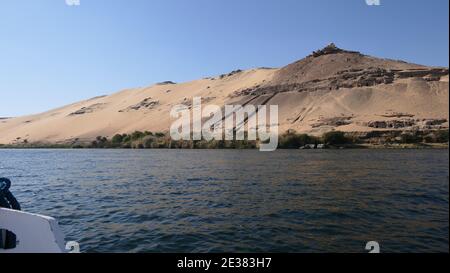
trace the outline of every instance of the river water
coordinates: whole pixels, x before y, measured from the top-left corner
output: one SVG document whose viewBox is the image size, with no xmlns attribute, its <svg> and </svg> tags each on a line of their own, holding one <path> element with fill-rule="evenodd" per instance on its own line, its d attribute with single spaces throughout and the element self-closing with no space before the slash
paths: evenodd
<svg viewBox="0 0 450 273">
<path fill-rule="evenodd" d="M 449 252 L 449 155 L 447 150 L 281 150 L 271 153 L 265 153 L 254 150 L 0 150 L 0 176 L 8 177 L 13 181 L 12 192 L 16 195 L 25 211 L 52 216 L 58 220 L 67 240 L 79 241 L 82 252 L 328 252 L 364 252 L 367 241 L 378 241 L 382 252 Z"/>
</svg>

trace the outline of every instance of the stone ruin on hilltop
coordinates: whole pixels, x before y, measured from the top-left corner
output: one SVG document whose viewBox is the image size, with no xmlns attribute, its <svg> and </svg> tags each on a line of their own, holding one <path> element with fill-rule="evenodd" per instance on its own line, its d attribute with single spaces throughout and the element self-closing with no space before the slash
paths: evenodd
<svg viewBox="0 0 450 273">
<path fill-rule="evenodd" d="M 354 53 L 359 54 L 359 52 L 355 51 L 349 51 L 338 48 L 333 42 L 322 49 L 320 50 L 315 51 L 309 56 L 316 57 L 317 57 L 325 55 L 341 53 Z"/>
</svg>

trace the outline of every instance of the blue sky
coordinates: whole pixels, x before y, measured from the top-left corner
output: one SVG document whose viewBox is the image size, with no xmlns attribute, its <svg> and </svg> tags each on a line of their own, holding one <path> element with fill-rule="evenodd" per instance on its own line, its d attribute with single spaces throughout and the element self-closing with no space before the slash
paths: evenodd
<svg viewBox="0 0 450 273">
<path fill-rule="evenodd" d="M 360 51 L 370 55 L 405 60 L 416 63 L 448 67 L 449 51 L 449 0 L 381 0 L 381 6 L 367 6 L 364 0 L 121 0 L 81 0 L 81 6 L 67 6 L 64 0 L 0 0 L 0 116 L 15 116 L 40 112 L 80 100 L 100 95 L 113 93 L 122 89 L 149 85 L 166 80 L 181 82 L 224 73 L 239 68 L 244 69 L 264 66 L 275 67 L 283 66 L 307 55 L 312 51 L 332 42 L 343 48 Z"/>
</svg>

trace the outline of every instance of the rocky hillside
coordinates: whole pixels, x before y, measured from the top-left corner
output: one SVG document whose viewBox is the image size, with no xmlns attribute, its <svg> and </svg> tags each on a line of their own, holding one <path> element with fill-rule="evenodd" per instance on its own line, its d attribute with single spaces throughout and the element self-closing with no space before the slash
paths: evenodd
<svg viewBox="0 0 450 273">
<path fill-rule="evenodd" d="M 323 90 L 338 90 L 341 88 L 349 88 L 368 87 L 383 84 L 391 84 L 397 79 L 418 78 L 422 78 L 428 81 L 438 81 L 444 76 L 448 75 L 448 68 L 434 68 L 398 61 L 376 58 L 364 55 L 358 52 L 345 50 L 338 48 L 332 43 L 323 49 L 314 52 L 309 56 L 301 60 L 280 69 L 275 74 L 273 80 L 260 86 L 245 90 L 241 94 L 250 94 L 254 95 L 272 93 L 295 91 L 299 92 Z"/>
<path fill-rule="evenodd" d="M 270 69 L 264 68 L 245 71 L 238 70 L 222 75 L 180 84 L 168 81 L 148 87 L 125 90 L 108 96 L 103 96 L 76 103 L 40 114 L 23 117 L 0 119 L 0 143 L 42 142 L 59 143 L 88 141 L 100 135 L 110 137 L 117 133 L 128 133 L 138 130 L 158 131 L 167 132 L 173 120 L 169 114 L 172 107 L 177 104 L 191 105 L 193 96 L 202 96 L 204 104 L 224 105 L 229 104 L 274 104 L 279 106 L 280 131 L 294 130 L 316 135 L 335 130 L 363 134 L 375 131 L 435 130 L 448 128 L 448 101 L 449 97 L 448 68 L 430 67 L 368 56 L 354 51 L 343 50 L 333 44 L 314 52 L 303 59 L 279 69 Z"/>
</svg>

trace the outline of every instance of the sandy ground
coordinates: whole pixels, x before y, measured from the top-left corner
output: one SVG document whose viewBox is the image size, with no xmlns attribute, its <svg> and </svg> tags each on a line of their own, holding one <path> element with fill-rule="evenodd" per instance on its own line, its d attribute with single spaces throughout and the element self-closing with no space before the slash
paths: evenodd
<svg viewBox="0 0 450 273">
<path fill-rule="evenodd" d="M 256 69 L 239 73 L 222 79 L 216 78 L 205 79 L 179 84 L 154 85 L 146 88 L 124 90 L 108 96 L 82 101 L 40 114 L 0 120 L 0 143 L 6 144 L 20 142 L 26 139 L 29 142 L 66 142 L 74 139 L 87 140 L 100 136 L 112 136 L 117 133 L 125 133 L 137 130 L 154 132 L 159 131 L 165 132 L 169 130 L 171 123 L 176 120 L 170 117 L 170 111 L 174 105 L 192 103 L 192 98 L 201 96 L 204 104 L 224 105 L 229 100 L 228 96 L 238 89 L 252 87 L 272 77 L 274 70 L 264 69 Z M 142 107 L 138 110 L 128 108 L 137 105 L 146 100 L 158 103 L 152 107 Z M 85 114 L 71 114 L 78 111 L 83 112 L 84 107 Z"/>
</svg>

